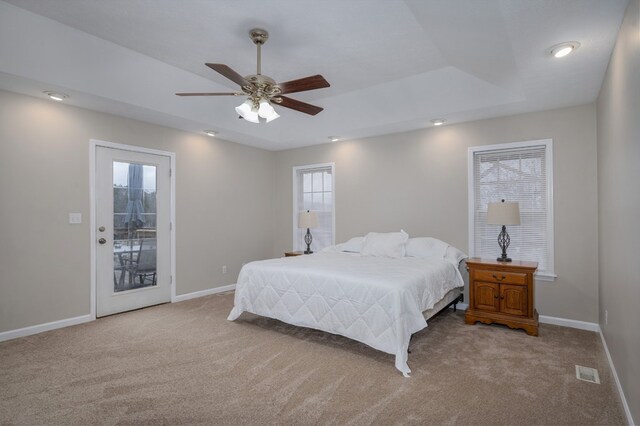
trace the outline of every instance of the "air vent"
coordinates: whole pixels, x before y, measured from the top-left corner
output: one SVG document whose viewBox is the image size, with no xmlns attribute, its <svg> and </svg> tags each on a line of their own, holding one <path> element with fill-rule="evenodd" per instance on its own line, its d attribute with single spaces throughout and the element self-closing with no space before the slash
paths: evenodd
<svg viewBox="0 0 640 426">
<path fill-rule="evenodd" d="M 600 384 L 600 381 L 597 369 L 576 365 L 576 377 L 581 380 L 593 383 Z"/>
</svg>

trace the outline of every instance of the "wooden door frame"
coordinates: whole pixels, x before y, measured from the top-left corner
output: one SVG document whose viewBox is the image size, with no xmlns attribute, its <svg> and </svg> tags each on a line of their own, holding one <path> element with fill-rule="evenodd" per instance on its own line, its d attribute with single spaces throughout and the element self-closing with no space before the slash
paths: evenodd
<svg viewBox="0 0 640 426">
<path fill-rule="evenodd" d="M 99 140 L 91 139 L 90 144 L 89 164 L 90 172 L 90 260 L 91 269 L 90 290 L 90 316 L 92 320 L 96 320 L 97 302 L 97 255 L 96 250 L 97 228 L 96 230 L 97 219 L 96 200 L 97 194 L 95 186 L 97 169 L 96 165 L 97 155 L 97 148 L 102 147 L 128 151 L 169 157 L 170 161 L 170 245 L 170 278 L 171 300 L 172 303 L 176 301 L 176 249 L 175 196 L 175 179 L 176 169 L 175 152 L 164 151 L 136 146 L 122 144 Z"/>
</svg>

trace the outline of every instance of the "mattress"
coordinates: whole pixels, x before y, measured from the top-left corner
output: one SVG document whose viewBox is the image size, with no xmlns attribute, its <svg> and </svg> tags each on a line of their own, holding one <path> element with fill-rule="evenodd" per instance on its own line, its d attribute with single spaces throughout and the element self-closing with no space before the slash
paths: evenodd
<svg viewBox="0 0 640 426">
<path fill-rule="evenodd" d="M 234 321 L 245 311 L 279 320 L 294 325 L 312 328 L 344 336 L 361 342 L 381 351 L 395 355 L 395 365 L 406 377 L 410 372 L 407 352 L 411 335 L 428 326 L 422 312 L 431 309 L 454 288 L 463 287 L 464 283 L 458 269 L 452 264 L 442 259 L 433 258 L 423 259 L 405 257 L 397 259 L 367 256 L 352 253 L 336 252 L 322 252 L 317 254 L 252 262 L 242 268 L 237 282 L 233 308 L 228 319 Z"/>
</svg>

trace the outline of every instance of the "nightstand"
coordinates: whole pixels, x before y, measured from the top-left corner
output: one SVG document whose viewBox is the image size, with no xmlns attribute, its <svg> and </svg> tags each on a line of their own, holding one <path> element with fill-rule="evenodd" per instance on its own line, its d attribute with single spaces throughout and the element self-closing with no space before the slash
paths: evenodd
<svg viewBox="0 0 640 426">
<path fill-rule="evenodd" d="M 538 266 L 537 262 L 514 261 L 510 262 L 499 262 L 495 260 L 475 258 L 469 258 L 466 263 L 469 274 L 469 306 L 465 315 L 465 323 L 474 325 L 477 321 L 487 324 L 497 323 L 506 325 L 512 328 L 523 328 L 529 335 L 538 336 L 538 315 L 534 303 L 534 288 L 535 284 L 533 275 Z"/>
<path fill-rule="evenodd" d="M 285 257 L 289 257 L 303 255 L 303 252 L 301 251 L 291 251 L 289 252 L 285 252 Z"/>
</svg>

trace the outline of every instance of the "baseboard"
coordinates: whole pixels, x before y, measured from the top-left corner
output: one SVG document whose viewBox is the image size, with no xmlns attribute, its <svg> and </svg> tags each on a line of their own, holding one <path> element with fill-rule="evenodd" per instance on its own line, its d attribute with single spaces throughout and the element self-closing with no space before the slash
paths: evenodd
<svg viewBox="0 0 640 426">
<path fill-rule="evenodd" d="M 567 327 L 578 329 L 591 331 L 598 332 L 600 329 L 598 324 L 594 323 L 576 320 L 555 317 L 543 315 L 539 315 L 539 322 L 542 323 Z"/>
<path fill-rule="evenodd" d="M 224 286 L 220 287 L 217 287 L 205 290 L 194 292 L 181 295 L 177 295 L 172 302 L 179 302 L 201 297 L 219 293 L 235 290 L 236 284 L 233 284 Z"/>
<path fill-rule="evenodd" d="M 92 321 L 95 319 L 89 314 L 85 315 L 51 322 L 27 327 L 3 332 L 0 332 L 0 342 L 17 338 L 23 337 L 48 331 Z"/>
<path fill-rule="evenodd" d="M 542 323 L 556 325 L 573 328 L 597 332 L 600 330 L 598 323 L 593 323 L 581 321 L 562 318 L 540 315 L 539 318 L 539 322 Z M 468 308 L 468 303 L 457 303 L 457 309 L 464 310 Z"/>
<path fill-rule="evenodd" d="M 631 426 L 635 425 L 617 373 L 610 354 L 604 335 L 601 330 L 599 324 L 588 322 L 541 315 L 539 317 L 539 322 L 549 324 L 597 332 L 600 334 L 601 338 L 613 376 L 620 396 L 628 423 Z M 468 304 L 464 303 L 458 303 L 457 308 L 461 310 L 465 310 L 468 308 Z"/>
<path fill-rule="evenodd" d="M 80 324 L 95 320 L 93 316 L 89 314 L 85 315 L 61 320 L 51 322 L 3 332 L 0 332 L 0 342 L 36 334 L 52 330 Z M 179 302 L 218 293 L 234 290 L 235 288 L 235 284 L 200 291 L 176 296 L 172 302 Z"/>
<path fill-rule="evenodd" d="M 456 305 L 457 310 L 461 310 L 463 311 L 467 309 L 468 308 L 468 304 L 466 303 L 457 303 L 457 307 Z M 452 310 L 453 306 L 453 305 L 451 305 L 450 307 Z"/>
<path fill-rule="evenodd" d="M 620 397 L 622 401 L 624 410 L 627 418 L 628 424 L 631 426 L 635 425 L 626 399 L 623 390 L 616 370 L 612 359 L 602 330 L 598 327 L 598 331 L 600 335 L 607 357 Z"/>
</svg>

